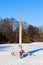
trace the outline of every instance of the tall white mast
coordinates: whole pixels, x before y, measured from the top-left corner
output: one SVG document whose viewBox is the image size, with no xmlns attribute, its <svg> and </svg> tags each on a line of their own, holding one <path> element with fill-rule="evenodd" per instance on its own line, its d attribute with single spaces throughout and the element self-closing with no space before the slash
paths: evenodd
<svg viewBox="0 0 43 65">
<path fill-rule="evenodd" d="M 22 46 L 22 11 L 20 11 L 20 20 L 19 31 L 19 44 L 21 48 Z"/>
</svg>

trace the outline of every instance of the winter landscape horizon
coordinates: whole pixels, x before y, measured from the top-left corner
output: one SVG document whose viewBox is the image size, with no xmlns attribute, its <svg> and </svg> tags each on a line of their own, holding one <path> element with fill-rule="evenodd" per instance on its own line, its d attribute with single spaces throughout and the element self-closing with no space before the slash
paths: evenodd
<svg viewBox="0 0 43 65">
<path fill-rule="evenodd" d="M 0 65 L 43 65 L 43 0 L 0 0 Z"/>
</svg>

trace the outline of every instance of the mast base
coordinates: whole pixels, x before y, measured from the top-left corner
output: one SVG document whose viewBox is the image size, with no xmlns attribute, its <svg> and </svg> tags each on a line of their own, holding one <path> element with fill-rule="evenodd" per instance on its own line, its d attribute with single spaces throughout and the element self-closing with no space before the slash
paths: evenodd
<svg viewBox="0 0 43 65">
<path fill-rule="evenodd" d="M 21 50 L 20 53 L 20 58 L 23 58 L 23 53 L 25 53 L 24 50 Z"/>
</svg>

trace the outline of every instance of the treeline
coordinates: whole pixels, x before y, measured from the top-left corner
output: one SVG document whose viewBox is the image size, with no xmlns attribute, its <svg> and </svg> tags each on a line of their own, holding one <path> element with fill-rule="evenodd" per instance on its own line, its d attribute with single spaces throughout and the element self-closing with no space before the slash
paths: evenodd
<svg viewBox="0 0 43 65">
<path fill-rule="evenodd" d="M 1 19 L 0 17 L 0 44 L 9 43 L 19 43 L 19 21 L 15 20 L 17 19 L 12 18 L 8 19 L 10 18 Z M 25 21 L 24 23 L 23 21 L 22 26 L 23 24 L 22 29 L 23 27 L 22 32 L 22 42 L 24 43 L 37 42 L 43 42 L 43 33 L 41 33 L 40 29 L 37 27 L 32 25 L 28 25 Z"/>
</svg>

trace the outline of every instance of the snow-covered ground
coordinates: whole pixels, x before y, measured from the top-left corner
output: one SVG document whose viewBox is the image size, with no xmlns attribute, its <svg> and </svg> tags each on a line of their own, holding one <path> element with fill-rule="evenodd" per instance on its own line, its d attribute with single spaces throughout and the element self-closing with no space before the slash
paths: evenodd
<svg viewBox="0 0 43 65">
<path fill-rule="evenodd" d="M 32 54 L 32 56 L 28 55 L 27 57 L 21 59 L 19 55 L 19 53 L 20 49 L 19 44 L 3 44 L 1 45 L 0 46 L 0 65 L 43 65 L 43 50 L 41 50 Z M 25 51 L 26 52 L 37 49 L 43 48 L 43 42 L 33 42 L 35 43 L 29 44 L 25 43 L 27 44 L 22 44 L 23 48 Z M 10 53 L 15 52 L 15 55 L 14 56 Z M 4 49 L 4 47 L 5 47 L 5 48 Z"/>
</svg>

